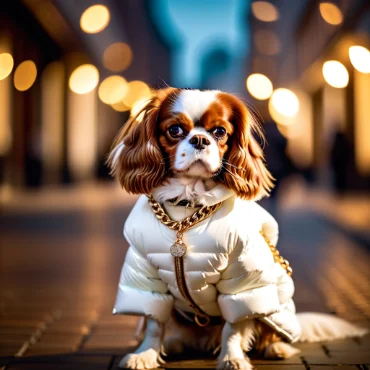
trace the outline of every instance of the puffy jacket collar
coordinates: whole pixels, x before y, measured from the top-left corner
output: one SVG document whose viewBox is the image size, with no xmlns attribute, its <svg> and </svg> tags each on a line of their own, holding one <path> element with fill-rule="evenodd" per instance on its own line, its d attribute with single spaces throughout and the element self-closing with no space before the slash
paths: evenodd
<svg viewBox="0 0 370 370">
<path fill-rule="evenodd" d="M 167 182 L 159 187 L 154 189 L 152 193 L 154 198 L 157 202 L 162 203 L 166 211 L 171 218 L 178 221 L 194 213 L 199 207 L 194 206 L 200 204 L 210 206 L 223 201 L 235 195 L 235 193 L 221 184 L 217 184 L 212 180 L 199 179 L 179 177 L 180 178 L 172 178 Z M 175 206 L 177 202 L 169 202 L 169 200 L 175 198 L 178 200 L 176 201 L 187 200 L 191 201 L 194 205 L 193 207 Z"/>
</svg>

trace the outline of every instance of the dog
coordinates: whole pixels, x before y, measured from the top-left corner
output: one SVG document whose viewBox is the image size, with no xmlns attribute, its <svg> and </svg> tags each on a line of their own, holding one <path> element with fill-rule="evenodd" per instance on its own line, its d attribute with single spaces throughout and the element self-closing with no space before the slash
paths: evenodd
<svg viewBox="0 0 370 370">
<path fill-rule="evenodd" d="M 253 369 L 245 353 L 254 348 L 266 358 L 287 358 L 299 351 L 290 344 L 299 341 L 317 341 L 365 335 L 366 331 L 331 315 L 310 313 L 296 314 L 293 300 L 294 286 L 289 265 L 277 252 L 278 226 L 274 218 L 255 202 L 269 193 L 273 186 L 273 178 L 266 167 L 262 150 L 254 135 L 263 136 L 256 119 L 239 98 L 220 91 L 206 91 L 172 88 L 158 91 L 136 116 L 129 119 L 116 138 L 108 160 L 113 173 L 127 192 L 141 195 L 125 224 L 124 234 L 130 246 L 122 269 L 114 314 L 133 314 L 145 317 L 138 332 L 141 343 L 135 352 L 127 355 L 120 361 L 120 367 L 134 369 L 154 368 L 163 364 L 161 353 L 182 353 L 187 347 L 209 351 L 220 351 L 217 369 Z"/>
</svg>

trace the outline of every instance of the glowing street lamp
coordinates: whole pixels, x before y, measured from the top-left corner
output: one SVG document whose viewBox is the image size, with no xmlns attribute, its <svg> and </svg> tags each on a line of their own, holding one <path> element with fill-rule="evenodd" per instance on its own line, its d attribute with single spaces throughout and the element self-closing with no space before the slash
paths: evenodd
<svg viewBox="0 0 370 370">
<path fill-rule="evenodd" d="M 271 95 L 273 91 L 273 86 L 270 80 L 267 76 L 258 73 L 254 73 L 249 76 L 246 81 L 246 85 L 249 92 L 254 98 L 260 100 L 264 100 L 268 99 Z"/>
<path fill-rule="evenodd" d="M 254 1 L 251 5 L 251 9 L 254 16 L 259 20 L 265 22 L 271 22 L 275 21 L 279 19 L 279 13 L 278 9 L 274 5 L 267 1 Z"/>
<path fill-rule="evenodd" d="M 34 62 L 30 60 L 25 60 L 27 61 L 22 62 L 17 68 L 14 75 L 14 85 L 17 90 L 21 91 L 25 91 L 31 88 L 35 81 L 37 76 L 37 68 Z"/>
<path fill-rule="evenodd" d="M 283 88 L 279 88 L 274 91 L 269 101 L 269 111 L 273 119 L 278 123 L 282 125 L 288 125 L 293 123 L 295 117 L 298 112 L 299 108 L 299 100 L 295 93 L 289 89 Z"/>
<path fill-rule="evenodd" d="M 91 6 L 85 10 L 81 16 L 80 21 L 80 26 L 83 31 L 90 34 L 94 34 L 100 32 L 106 28 L 109 23 L 110 19 L 110 14 L 109 10 L 106 6 L 99 4 Z"/>
<path fill-rule="evenodd" d="M 121 42 L 116 43 L 112 44 L 104 51 L 103 58 L 103 63 L 106 68 L 114 72 L 122 71 L 128 68 L 132 61 L 133 57 L 133 53 L 129 45 L 125 43 Z"/>
<path fill-rule="evenodd" d="M 341 11 L 335 4 L 328 2 L 321 2 L 319 6 L 320 13 L 325 22 L 326 22 L 331 25 L 338 25 L 342 23 L 343 19 L 343 15 Z"/>
<path fill-rule="evenodd" d="M 2 80 L 6 78 L 10 74 L 12 70 L 14 65 L 14 61 L 12 55 L 8 53 L 3 53 L 1 54 L 0 55 L 0 80 Z"/>
<path fill-rule="evenodd" d="M 333 61 L 329 61 L 325 62 L 322 68 L 322 72 L 325 79 L 327 83 L 333 87 L 338 88 L 343 88 L 347 86 L 348 84 L 349 79 L 349 75 L 347 70 L 343 64 L 338 61 L 337 61 L 331 60 Z"/>
<path fill-rule="evenodd" d="M 143 100 L 148 100 L 152 95 L 149 87 L 146 83 L 142 81 L 136 80 L 137 81 L 132 81 L 128 83 L 128 91 L 123 99 L 123 103 L 127 106 L 131 108 L 132 107 L 140 100 L 145 101 Z"/>
<path fill-rule="evenodd" d="M 72 91 L 77 94 L 85 94 L 90 92 L 95 89 L 99 81 L 99 74 L 98 69 L 93 65 L 89 64 L 85 64 L 76 68 L 72 73 L 69 79 L 69 86 Z"/>
<path fill-rule="evenodd" d="M 98 92 L 99 97 L 103 103 L 111 105 L 118 103 L 123 100 L 128 90 L 128 85 L 126 80 L 122 77 L 117 75 L 112 76 L 108 77 L 101 83 L 99 87 Z"/>
<path fill-rule="evenodd" d="M 360 46 L 351 46 L 349 49 L 349 54 L 350 60 L 352 64 L 359 72 L 366 73 L 370 73 L 370 52 L 367 48 Z"/>
</svg>

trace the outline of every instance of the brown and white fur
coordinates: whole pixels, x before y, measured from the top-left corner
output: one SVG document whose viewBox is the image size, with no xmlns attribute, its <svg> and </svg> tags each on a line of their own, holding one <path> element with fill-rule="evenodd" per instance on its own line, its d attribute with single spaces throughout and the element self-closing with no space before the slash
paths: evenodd
<svg viewBox="0 0 370 370">
<path fill-rule="evenodd" d="M 267 195 L 273 186 L 272 178 L 265 165 L 262 151 L 252 133 L 262 136 L 261 130 L 252 115 L 241 101 L 233 95 L 217 91 L 186 90 L 173 88 L 158 91 L 139 114 L 128 121 L 115 140 L 109 159 L 112 170 L 126 191 L 135 194 L 148 194 L 154 191 L 155 198 L 161 202 L 175 198 L 179 201 L 183 199 L 189 200 L 195 204 L 207 204 L 210 185 L 223 184 L 240 198 L 255 200 Z M 259 321 L 249 319 L 233 324 L 226 322 L 222 325 L 211 326 L 203 328 L 181 324 L 172 317 L 165 326 L 150 318 L 146 318 L 145 334 L 140 345 L 133 354 L 129 354 L 122 359 L 120 366 L 135 369 L 157 368 L 163 360 L 160 355 L 164 344 L 166 353 L 182 352 L 184 348 L 193 348 L 213 351 L 219 347 L 218 369 L 252 369 L 245 353 L 254 348 L 267 358 L 288 358 L 299 351 L 286 342 L 271 329 Z M 366 330 L 356 327 L 345 321 L 329 315 L 309 313 L 297 315 L 302 328 L 301 341 L 316 341 L 364 335 Z"/>
</svg>

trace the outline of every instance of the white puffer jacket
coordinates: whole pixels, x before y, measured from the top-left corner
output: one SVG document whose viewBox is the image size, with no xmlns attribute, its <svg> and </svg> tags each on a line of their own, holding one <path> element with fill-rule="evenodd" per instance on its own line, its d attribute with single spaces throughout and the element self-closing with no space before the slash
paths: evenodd
<svg viewBox="0 0 370 370">
<path fill-rule="evenodd" d="M 260 233 L 261 229 L 275 246 L 278 239 L 278 226 L 274 218 L 255 202 L 242 200 L 228 193 L 228 198 L 224 200 L 222 207 L 213 215 L 184 233 L 184 242 L 188 248 L 184 259 L 185 277 L 189 291 L 194 301 L 207 313 L 212 316 L 222 316 L 231 323 L 250 318 L 259 318 L 272 327 L 290 341 L 296 341 L 300 334 L 300 327 L 295 316 L 295 309 L 293 301 L 294 285 L 292 280 L 281 266 L 275 262 L 268 246 Z M 141 196 L 138 200 L 127 220 L 124 229 L 124 234 L 130 245 L 121 274 L 118 293 L 113 313 L 122 314 L 148 315 L 161 322 L 167 321 L 173 308 L 189 312 L 194 312 L 178 290 L 174 266 L 174 259 L 170 253 L 170 248 L 176 238 L 176 233 L 158 221 L 152 212 L 146 196 Z M 172 206 L 165 203 L 164 208 L 172 219 L 180 220 L 192 214 L 194 210 L 179 206 Z"/>
</svg>

